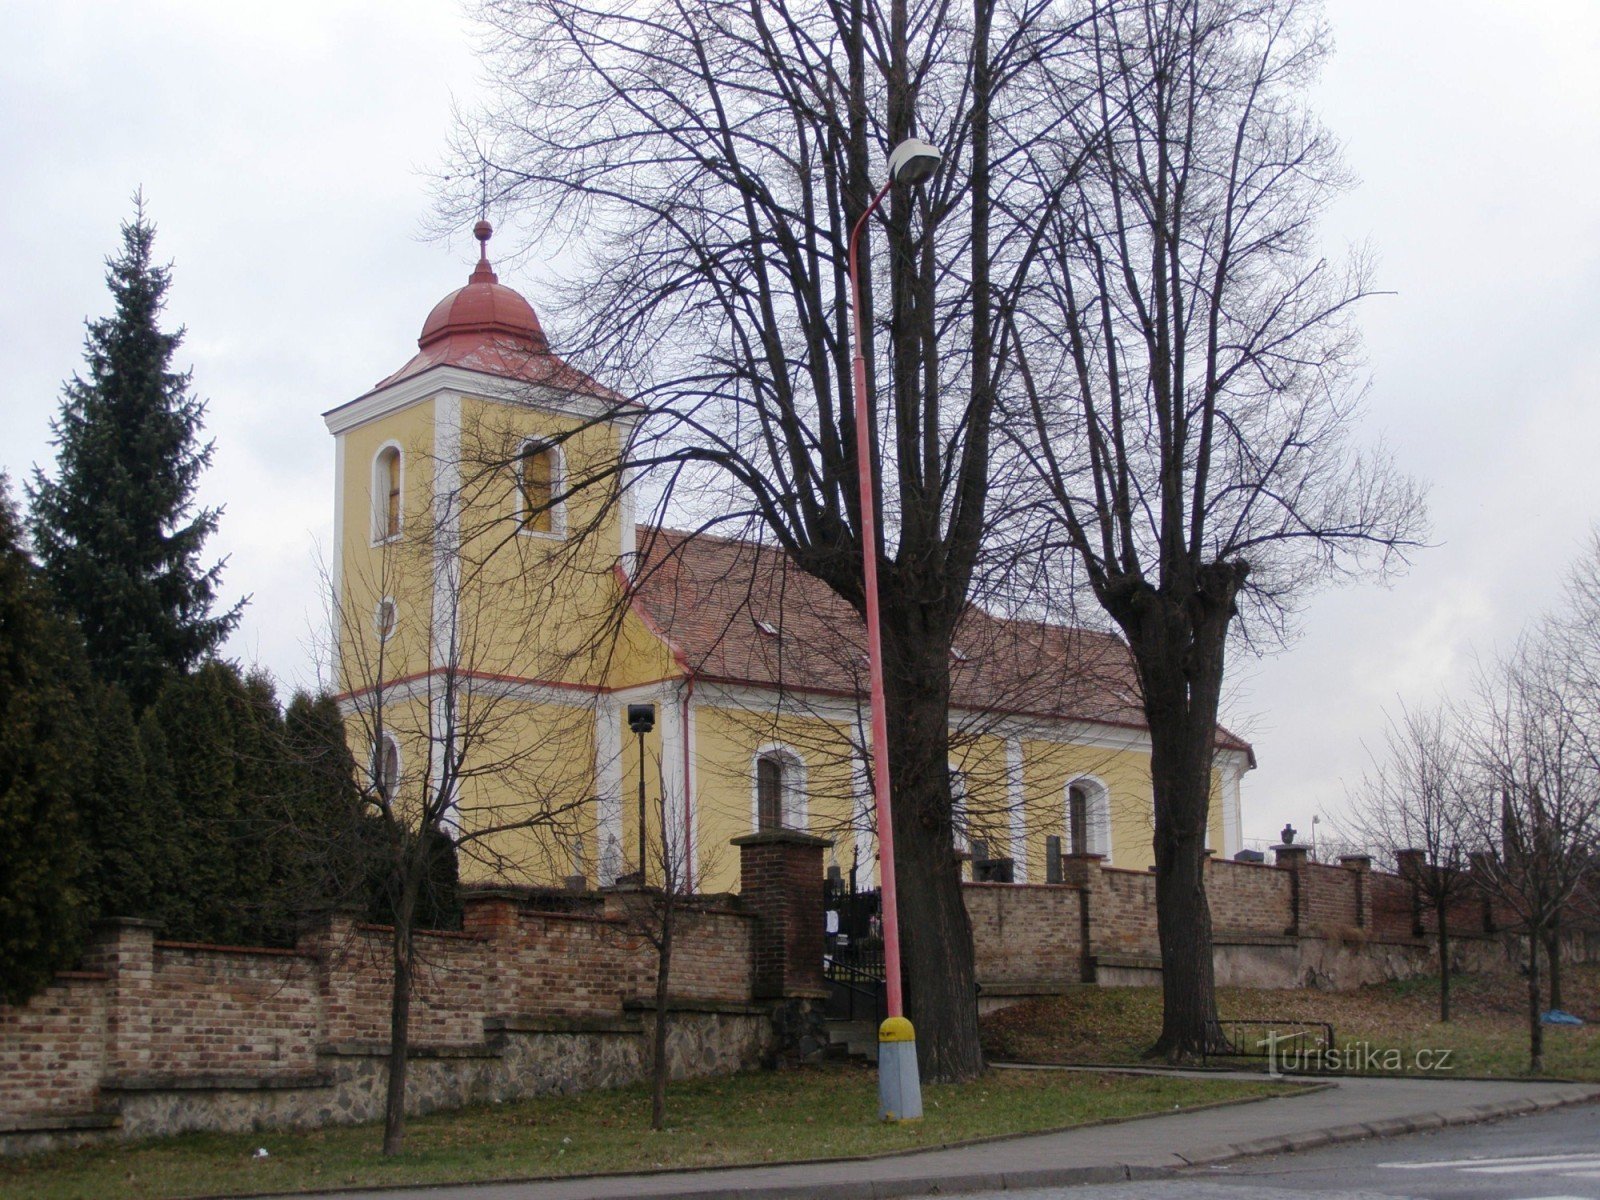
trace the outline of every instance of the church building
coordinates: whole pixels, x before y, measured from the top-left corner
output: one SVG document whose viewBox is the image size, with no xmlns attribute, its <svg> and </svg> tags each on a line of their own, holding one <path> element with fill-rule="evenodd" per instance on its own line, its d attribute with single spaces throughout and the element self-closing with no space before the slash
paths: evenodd
<svg viewBox="0 0 1600 1200">
<path fill-rule="evenodd" d="M 608 883 L 643 866 L 646 877 L 714 893 L 737 886 L 736 835 L 782 825 L 830 839 L 826 862 L 866 885 L 874 874 L 864 630 L 855 612 L 771 545 L 636 524 L 629 453 L 643 410 L 555 356 L 531 304 L 499 281 L 487 258 L 488 222 L 479 222 L 480 260 L 468 280 L 427 314 L 414 357 L 363 395 L 323 414 L 336 443 L 334 590 L 336 677 L 352 746 L 376 786 L 400 806 L 439 801 L 460 843 L 463 880 L 517 884 Z M 1149 746 L 1127 647 L 1111 634 L 1032 621 L 998 619 L 974 607 L 952 651 L 951 777 L 957 812 L 955 839 L 969 876 L 1041 883 L 1052 877 L 1046 848 L 1102 854 L 1108 865 L 1144 871 L 1153 860 Z M 1240 781 L 1254 760 L 1248 744 L 1219 729 L 1208 844 L 1221 856 L 1241 849 Z"/>
</svg>

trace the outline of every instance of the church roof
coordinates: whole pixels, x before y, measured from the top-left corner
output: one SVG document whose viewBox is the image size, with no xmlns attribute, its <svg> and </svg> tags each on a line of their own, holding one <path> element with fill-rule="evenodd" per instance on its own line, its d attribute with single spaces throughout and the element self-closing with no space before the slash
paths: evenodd
<svg viewBox="0 0 1600 1200">
<path fill-rule="evenodd" d="M 480 258 L 466 285 L 447 294 L 429 313 L 418 341 L 418 351 L 402 368 L 373 385 L 376 392 L 438 366 L 452 366 L 497 377 L 616 402 L 622 398 L 554 355 L 533 306 L 517 291 L 500 283 L 487 258 L 487 243 L 493 231 L 488 221 L 479 221 L 473 231 L 480 243 Z"/>
<path fill-rule="evenodd" d="M 635 567 L 635 604 L 650 625 L 671 644 L 682 664 L 701 680 L 852 697 L 868 692 L 865 633 L 861 617 L 825 584 L 801 570 L 781 549 L 748 541 L 641 526 L 638 531 L 639 561 Z M 962 709 L 1096 723 L 1141 730 L 1146 728 L 1133 662 L 1126 643 L 1110 633 L 1032 620 L 999 618 L 971 605 L 957 628 L 951 666 L 951 704 Z M 1249 744 L 1219 726 L 1218 747 L 1250 752 Z"/>
</svg>

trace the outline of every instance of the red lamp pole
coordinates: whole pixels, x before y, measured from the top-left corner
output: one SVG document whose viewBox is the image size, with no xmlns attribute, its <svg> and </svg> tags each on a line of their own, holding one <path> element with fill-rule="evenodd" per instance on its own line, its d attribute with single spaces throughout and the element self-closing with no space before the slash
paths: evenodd
<svg viewBox="0 0 1600 1200">
<path fill-rule="evenodd" d="M 893 185 L 892 177 L 856 222 L 848 243 L 848 267 L 852 294 L 853 354 L 853 377 L 864 574 L 871 699 L 875 810 L 880 852 L 880 877 L 888 1017 L 903 1017 L 899 933 L 891 807 L 890 776 L 877 574 L 875 494 L 866 370 L 863 346 L 858 250 L 860 234 Z"/>
</svg>

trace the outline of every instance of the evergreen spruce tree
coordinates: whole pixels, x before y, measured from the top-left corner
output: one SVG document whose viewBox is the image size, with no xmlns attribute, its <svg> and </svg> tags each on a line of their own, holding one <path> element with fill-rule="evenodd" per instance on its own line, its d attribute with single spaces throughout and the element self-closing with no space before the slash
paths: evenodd
<svg viewBox="0 0 1600 1200">
<path fill-rule="evenodd" d="M 76 630 L 53 612 L 33 566 L 22 548 L 20 527 L 10 500 L 8 481 L 0 475 L 0 1002 L 19 1003 L 48 985 L 55 971 L 73 965 L 89 918 L 78 886 L 86 852 L 75 808 L 84 788 L 83 765 L 92 748 L 77 700 L 87 677 Z"/>
<path fill-rule="evenodd" d="M 152 259 L 155 228 L 146 215 L 142 195 L 135 195 L 135 220 L 122 226 L 122 253 L 108 262 L 107 282 L 114 300 L 114 315 L 89 323 L 85 349 L 87 373 L 65 385 L 60 412 L 52 427 L 58 452 L 55 480 L 36 468 L 30 493 L 30 526 L 38 558 L 57 598 L 79 620 L 92 668 L 99 677 L 122 684 L 139 712 L 153 701 L 168 674 L 188 672 L 217 647 L 237 622 L 243 601 L 219 615 L 212 612 L 223 562 L 205 568 L 199 564 L 204 542 L 215 531 L 220 510 L 194 507 L 194 494 L 200 474 L 211 461 L 212 444 L 199 442 L 206 405 L 190 392 L 191 372 L 173 370 L 172 361 L 185 331 L 164 332 L 159 324 L 172 272 Z"/>
</svg>

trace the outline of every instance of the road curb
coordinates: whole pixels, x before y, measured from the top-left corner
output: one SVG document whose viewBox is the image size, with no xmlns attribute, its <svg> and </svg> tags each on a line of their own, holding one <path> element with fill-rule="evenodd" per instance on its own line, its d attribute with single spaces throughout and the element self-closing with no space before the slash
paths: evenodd
<svg viewBox="0 0 1600 1200">
<path fill-rule="evenodd" d="M 1543 1098 L 1520 1098 L 1503 1102 L 1437 1111 L 1371 1122 L 1352 1124 L 1207 1148 L 1190 1154 L 1177 1154 L 1191 1167 L 1217 1166 L 1242 1159 L 1314 1149 L 1371 1139 L 1398 1136 L 1540 1112 L 1600 1100 L 1600 1087 L 1574 1087 L 1563 1093 Z"/>
</svg>

